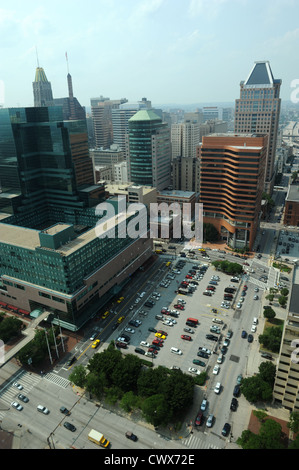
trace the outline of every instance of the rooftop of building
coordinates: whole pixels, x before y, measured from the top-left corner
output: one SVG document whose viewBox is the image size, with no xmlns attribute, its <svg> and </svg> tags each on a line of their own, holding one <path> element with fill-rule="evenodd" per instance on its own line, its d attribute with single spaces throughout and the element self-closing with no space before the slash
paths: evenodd
<svg viewBox="0 0 299 470">
<path fill-rule="evenodd" d="M 188 199 L 196 195 L 196 193 L 191 191 L 175 190 L 160 190 L 157 196 L 173 197 L 182 198 L 188 198 Z"/>
<path fill-rule="evenodd" d="M 133 116 L 129 119 L 129 122 L 136 121 L 157 121 L 155 120 L 161 121 L 161 118 L 151 109 L 142 109 L 139 111 Z"/>
<path fill-rule="evenodd" d="M 246 80 L 240 83 L 245 87 L 251 88 L 268 87 L 272 87 L 276 83 L 281 83 L 281 79 L 274 79 L 272 71 L 270 65 L 269 61 L 256 61 L 248 76 Z"/>
<path fill-rule="evenodd" d="M 288 189 L 287 195 L 286 197 L 286 201 L 299 202 L 299 184 L 291 184 Z"/>
<path fill-rule="evenodd" d="M 44 69 L 41 67 L 37 67 L 36 69 L 35 78 L 35 82 L 48 82 Z"/>
</svg>

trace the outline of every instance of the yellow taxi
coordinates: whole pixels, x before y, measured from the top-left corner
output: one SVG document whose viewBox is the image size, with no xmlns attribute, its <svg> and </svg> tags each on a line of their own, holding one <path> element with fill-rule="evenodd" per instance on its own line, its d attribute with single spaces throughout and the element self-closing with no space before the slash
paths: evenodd
<svg viewBox="0 0 299 470">
<path fill-rule="evenodd" d="M 124 299 L 124 297 L 120 297 L 117 301 L 117 303 L 121 303 Z"/>
<path fill-rule="evenodd" d="M 123 321 L 125 317 L 123 316 L 122 316 L 118 318 L 117 322 L 119 325 L 122 321 L 123 323 Z"/>
<path fill-rule="evenodd" d="M 110 312 L 109 311 L 105 311 L 107 312 L 103 313 L 102 317 L 100 318 L 105 319 L 106 319 Z"/>
<path fill-rule="evenodd" d="M 98 347 L 100 343 L 100 340 L 98 339 L 93 342 L 91 347 L 94 349 Z"/>
</svg>

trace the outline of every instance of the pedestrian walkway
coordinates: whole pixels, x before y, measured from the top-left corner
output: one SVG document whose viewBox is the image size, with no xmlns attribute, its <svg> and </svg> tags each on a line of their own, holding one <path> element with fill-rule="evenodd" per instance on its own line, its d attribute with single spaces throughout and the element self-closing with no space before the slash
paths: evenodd
<svg viewBox="0 0 299 470">
<path fill-rule="evenodd" d="M 67 388 L 70 383 L 70 382 L 68 379 L 61 377 L 54 373 L 50 372 L 43 376 L 43 378 L 61 387 L 66 388 Z"/>
<path fill-rule="evenodd" d="M 0 398 L 1 402 L 7 405 L 7 409 L 2 409 L 0 412 L 0 420 L 2 420 L 10 406 L 12 401 L 17 401 L 21 404 L 22 402 L 17 398 L 20 393 L 27 396 L 32 388 L 38 384 L 41 379 L 41 377 L 35 374 L 25 371 L 21 371 L 21 373 L 10 382 L 3 387 L 0 391 Z M 21 391 L 12 384 L 16 382 L 24 387 Z"/>
<path fill-rule="evenodd" d="M 190 449 L 220 449 L 224 447 L 225 446 L 218 446 L 207 441 L 202 439 L 194 434 L 190 434 L 187 438 L 182 439 L 181 443 Z"/>
</svg>

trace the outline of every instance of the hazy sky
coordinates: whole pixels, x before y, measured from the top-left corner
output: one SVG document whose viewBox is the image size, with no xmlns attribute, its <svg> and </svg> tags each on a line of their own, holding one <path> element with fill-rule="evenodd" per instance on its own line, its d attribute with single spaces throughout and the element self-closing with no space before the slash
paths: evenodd
<svg viewBox="0 0 299 470">
<path fill-rule="evenodd" d="M 222 101 L 231 102 L 238 98 L 240 81 L 246 79 L 255 61 L 269 59 L 274 77 L 282 79 L 281 99 L 290 100 L 292 80 L 299 79 L 299 0 L 79 0 L 0 0 L 0 34 L 1 80 L 5 87 L 4 106 L 33 106 L 32 83 L 37 65 L 36 47 L 38 51 L 39 65 L 44 68 L 55 98 L 67 96 L 66 76 L 67 72 L 65 51 L 68 55 L 69 69 L 73 79 L 74 94 L 82 105 L 90 106 L 90 98 L 102 95 L 114 100 L 124 97 L 133 102 L 146 96 L 154 104 L 188 104 L 204 102 L 209 103 Z"/>
</svg>

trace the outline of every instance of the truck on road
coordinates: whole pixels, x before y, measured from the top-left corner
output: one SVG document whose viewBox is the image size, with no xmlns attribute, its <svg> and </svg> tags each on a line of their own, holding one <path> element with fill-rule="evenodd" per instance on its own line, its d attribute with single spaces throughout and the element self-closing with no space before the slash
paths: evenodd
<svg viewBox="0 0 299 470">
<path fill-rule="evenodd" d="M 88 437 L 88 439 L 98 445 L 105 448 L 108 448 L 110 444 L 110 442 L 106 439 L 105 438 L 103 434 L 93 429 L 89 432 Z"/>
</svg>

